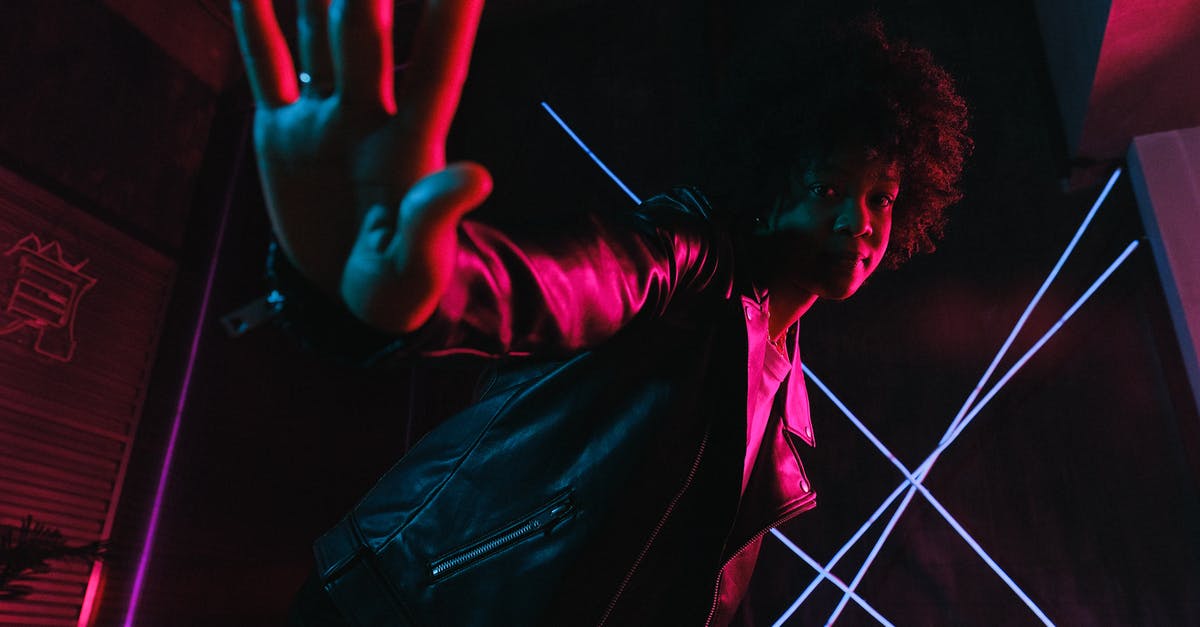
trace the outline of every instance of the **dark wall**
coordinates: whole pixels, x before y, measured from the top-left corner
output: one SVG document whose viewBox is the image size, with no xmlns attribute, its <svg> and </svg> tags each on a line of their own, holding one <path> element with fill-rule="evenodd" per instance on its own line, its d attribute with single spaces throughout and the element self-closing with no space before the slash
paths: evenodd
<svg viewBox="0 0 1200 627">
<path fill-rule="evenodd" d="M 159 249 L 176 253 L 182 246 L 186 221 L 196 191 L 194 183 L 205 153 L 217 96 L 123 19 L 95 2 L 57 0 L 50 2 L 21 1 L 4 3 L 2 28 L 5 77 L 0 94 L 0 154 L 21 173 L 70 198 Z"/>
</svg>

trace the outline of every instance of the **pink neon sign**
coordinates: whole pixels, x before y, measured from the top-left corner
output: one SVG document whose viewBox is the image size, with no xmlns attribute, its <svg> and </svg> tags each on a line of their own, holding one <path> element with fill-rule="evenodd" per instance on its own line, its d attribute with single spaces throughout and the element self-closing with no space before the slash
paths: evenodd
<svg viewBox="0 0 1200 627">
<path fill-rule="evenodd" d="M 85 293 L 97 284 L 97 279 L 81 272 L 88 260 L 73 264 L 66 262 L 59 242 L 53 240 L 45 244 L 32 232 L 21 239 L 4 253 L 4 257 L 15 259 L 15 279 L 0 317 L 0 336 L 14 334 L 29 328 L 38 335 L 33 348 L 38 354 L 63 362 L 71 361 L 77 343 L 74 334 L 74 325 L 80 301 Z"/>
</svg>

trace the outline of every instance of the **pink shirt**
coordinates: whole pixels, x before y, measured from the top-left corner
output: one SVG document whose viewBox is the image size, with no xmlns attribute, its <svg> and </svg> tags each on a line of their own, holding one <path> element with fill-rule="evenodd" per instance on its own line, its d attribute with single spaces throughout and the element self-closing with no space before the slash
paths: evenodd
<svg viewBox="0 0 1200 627">
<path fill-rule="evenodd" d="M 765 433 L 766 426 L 775 403 L 775 399 L 782 382 L 790 372 L 792 366 L 790 357 L 767 339 L 761 378 L 756 393 L 754 409 L 747 424 L 746 446 L 742 484 L 742 492 L 744 493 Z M 784 334 L 786 338 L 791 331 Z"/>
</svg>

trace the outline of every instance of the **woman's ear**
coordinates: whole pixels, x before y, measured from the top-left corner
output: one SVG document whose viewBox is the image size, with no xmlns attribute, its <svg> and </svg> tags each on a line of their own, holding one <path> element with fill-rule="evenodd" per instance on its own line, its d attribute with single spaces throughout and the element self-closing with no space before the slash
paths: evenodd
<svg viewBox="0 0 1200 627">
<path fill-rule="evenodd" d="M 749 233 L 752 235 L 759 236 L 767 234 L 770 230 L 767 225 L 768 217 L 758 215 L 751 218 L 749 226 Z"/>
<path fill-rule="evenodd" d="M 762 235 L 768 234 L 774 231 L 778 223 L 778 218 L 785 202 L 785 197 L 777 194 L 771 202 L 771 207 L 767 212 L 756 215 L 752 218 L 751 231 L 753 234 Z"/>
</svg>

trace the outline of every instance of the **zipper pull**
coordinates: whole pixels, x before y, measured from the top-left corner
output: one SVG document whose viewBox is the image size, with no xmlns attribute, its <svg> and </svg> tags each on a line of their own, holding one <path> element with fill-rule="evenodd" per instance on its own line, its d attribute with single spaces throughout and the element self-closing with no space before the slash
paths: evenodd
<svg viewBox="0 0 1200 627">
<path fill-rule="evenodd" d="M 555 524 L 563 519 L 572 511 L 573 507 L 568 497 L 564 501 L 554 505 L 527 523 L 531 529 L 537 530 L 548 533 L 552 529 Z"/>
</svg>

